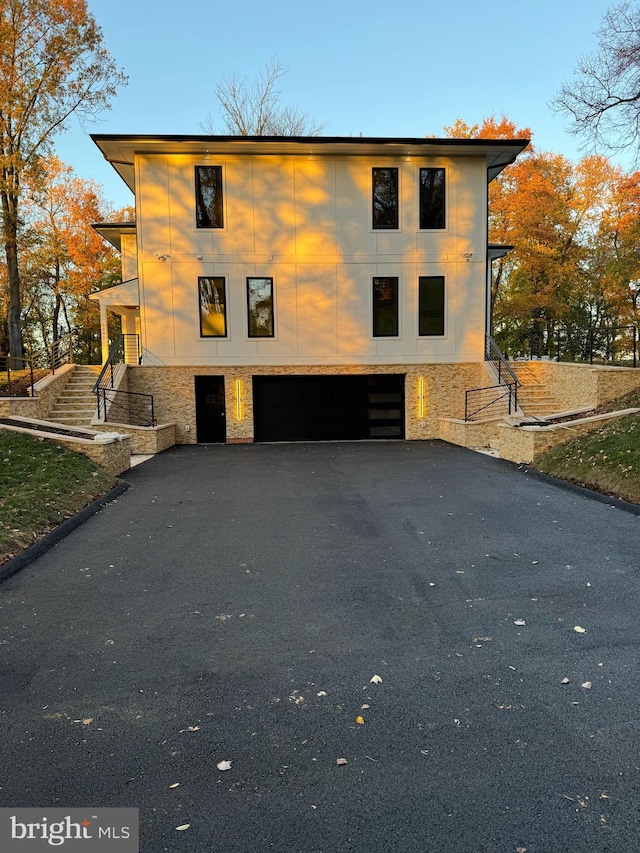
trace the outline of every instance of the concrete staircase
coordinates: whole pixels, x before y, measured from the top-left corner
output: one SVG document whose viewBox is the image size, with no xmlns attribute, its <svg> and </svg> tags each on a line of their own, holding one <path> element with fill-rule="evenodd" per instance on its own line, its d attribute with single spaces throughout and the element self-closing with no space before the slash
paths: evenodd
<svg viewBox="0 0 640 853">
<path fill-rule="evenodd" d="M 510 366 L 513 370 L 521 384 L 518 390 L 518 406 L 527 417 L 541 417 L 562 411 L 563 407 L 546 385 L 540 382 L 534 370 L 526 362 L 510 362 Z"/>
<path fill-rule="evenodd" d="M 48 414 L 47 419 L 53 422 L 73 426 L 88 427 L 90 424 L 96 410 L 96 396 L 92 393 L 92 389 L 101 370 L 100 366 L 75 365 L 74 369 L 63 390 L 56 400 Z"/>
</svg>

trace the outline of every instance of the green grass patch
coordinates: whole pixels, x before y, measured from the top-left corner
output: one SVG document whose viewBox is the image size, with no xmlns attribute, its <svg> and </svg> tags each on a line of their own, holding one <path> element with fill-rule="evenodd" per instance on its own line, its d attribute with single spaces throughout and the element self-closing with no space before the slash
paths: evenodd
<svg viewBox="0 0 640 853">
<path fill-rule="evenodd" d="M 542 456 L 536 463 L 537 469 L 554 476 L 640 505 L 640 414 L 626 416 L 607 423 L 598 429 L 554 448 Z M 624 408 L 619 405 L 615 408 Z"/>
<path fill-rule="evenodd" d="M 108 474 L 83 455 L 69 450 L 53 442 L 22 433 L 0 430 L 0 564 L 15 555 L 42 535 L 105 493 L 117 483 L 117 479 Z"/>
</svg>

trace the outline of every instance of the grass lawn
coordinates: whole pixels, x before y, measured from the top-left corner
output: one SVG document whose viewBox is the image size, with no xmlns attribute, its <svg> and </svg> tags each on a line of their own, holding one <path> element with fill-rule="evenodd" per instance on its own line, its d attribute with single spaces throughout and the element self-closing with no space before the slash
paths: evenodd
<svg viewBox="0 0 640 853">
<path fill-rule="evenodd" d="M 619 497 L 632 503 L 640 504 L 640 414 L 634 414 L 610 422 L 591 433 L 555 447 L 537 461 L 535 467 L 546 473 L 596 490 L 605 494 Z M 616 406 L 609 409 L 633 407 L 634 403 L 630 395 Z"/>
<path fill-rule="evenodd" d="M 0 564 L 14 556 L 44 533 L 53 528 L 113 487 L 117 481 L 83 455 L 70 451 L 54 442 L 15 432 L 0 429 Z"/>
</svg>

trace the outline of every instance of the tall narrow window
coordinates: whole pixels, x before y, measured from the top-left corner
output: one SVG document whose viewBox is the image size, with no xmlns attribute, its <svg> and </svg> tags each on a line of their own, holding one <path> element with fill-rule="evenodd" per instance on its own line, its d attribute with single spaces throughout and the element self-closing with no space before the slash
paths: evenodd
<svg viewBox="0 0 640 853">
<path fill-rule="evenodd" d="M 442 336 L 445 332 L 445 293 L 443 276 L 420 276 L 419 281 L 419 336 Z"/>
<path fill-rule="evenodd" d="M 196 222 L 197 228 L 223 228 L 223 203 L 222 166 L 195 166 Z"/>
<path fill-rule="evenodd" d="M 248 337 L 274 337 L 274 312 L 273 289 L 273 278 L 247 278 L 248 329 Z"/>
<path fill-rule="evenodd" d="M 202 337 L 226 337 L 226 304 L 225 281 L 224 277 L 198 277 L 200 316 L 200 333 Z"/>
<path fill-rule="evenodd" d="M 445 168 L 420 168 L 420 229 L 445 229 Z"/>
<path fill-rule="evenodd" d="M 372 168 L 372 175 L 372 224 L 374 229 L 398 229 L 399 215 L 398 168 Z"/>
<path fill-rule="evenodd" d="M 398 277 L 373 277 L 373 337 L 389 337 L 398 336 Z"/>
</svg>

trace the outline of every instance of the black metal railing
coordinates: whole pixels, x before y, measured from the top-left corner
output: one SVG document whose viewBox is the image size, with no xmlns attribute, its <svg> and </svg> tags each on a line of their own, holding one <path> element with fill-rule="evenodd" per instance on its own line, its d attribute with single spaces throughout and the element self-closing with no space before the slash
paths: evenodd
<svg viewBox="0 0 640 853">
<path fill-rule="evenodd" d="M 551 330 L 544 329 L 541 324 L 534 325 L 529 332 L 527 341 L 523 338 L 522 345 L 516 354 L 527 356 L 533 359 L 544 358 L 554 359 L 560 361 L 637 367 L 639 362 L 638 355 L 638 328 L 635 323 L 623 326 L 583 328 L 585 327 L 557 326 Z"/>
<path fill-rule="evenodd" d="M 133 362 L 137 364 L 140 359 L 139 337 L 135 334 L 121 334 L 114 340 L 107 359 L 94 385 L 93 390 L 97 398 L 97 415 L 100 420 L 142 426 L 155 426 L 154 400 L 152 395 L 115 389 L 115 385 L 118 369 L 122 365 Z"/>
<path fill-rule="evenodd" d="M 499 385 L 467 390 L 465 394 L 465 421 L 469 421 L 506 415 L 511 415 L 517 411 L 517 383 L 504 383 Z"/>
<path fill-rule="evenodd" d="M 113 342 L 107 359 L 94 385 L 93 391 L 97 392 L 99 388 L 113 388 L 117 369 L 121 365 L 127 363 L 133 363 L 138 364 L 140 360 L 140 351 L 139 336 L 136 334 L 122 334 L 117 336 Z"/>
<path fill-rule="evenodd" d="M 106 424 L 108 421 L 138 426 L 155 426 L 154 399 L 152 395 L 136 392 L 122 391 L 105 387 L 98 390 L 98 414 Z"/>
<path fill-rule="evenodd" d="M 485 360 L 491 363 L 495 369 L 499 384 L 515 384 L 516 388 L 520 383 L 515 373 L 507 361 L 502 352 L 491 335 L 485 334 Z"/>
<path fill-rule="evenodd" d="M 34 367 L 32 359 L 3 356 L 0 360 L 0 397 L 30 397 L 35 396 L 34 385 Z"/>
<path fill-rule="evenodd" d="M 45 369 L 53 374 L 64 365 L 74 363 L 74 358 L 73 337 L 72 333 L 67 333 L 57 340 L 50 344 L 32 352 L 31 357 L 36 368 Z"/>
<path fill-rule="evenodd" d="M 488 333 L 485 337 L 485 361 L 490 362 L 494 369 L 499 384 L 465 391 L 465 421 L 499 416 L 516 412 L 518 405 L 518 388 L 521 384 L 513 370 L 506 360 L 500 349 L 492 337 Z"/>
</svg>

